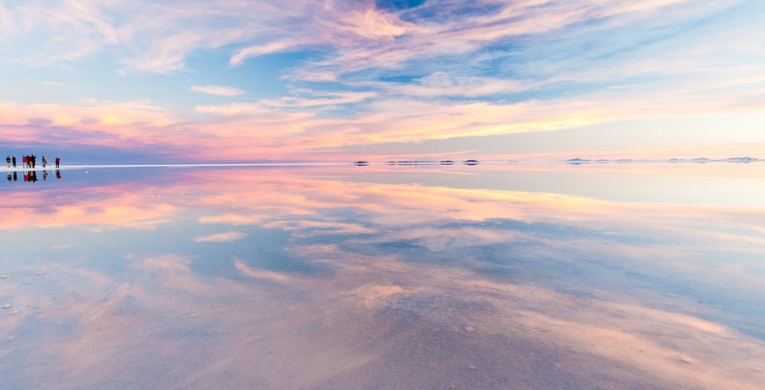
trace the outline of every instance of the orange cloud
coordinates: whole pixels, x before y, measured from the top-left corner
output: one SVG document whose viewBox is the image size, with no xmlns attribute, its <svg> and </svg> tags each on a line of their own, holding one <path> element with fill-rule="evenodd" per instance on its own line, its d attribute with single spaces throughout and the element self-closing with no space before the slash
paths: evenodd
<svg viewBox="0 0 765 390">
<path fill-rule="evenodd" d="M 118 103 L 98 103 L 82 106 L 0 104 L 1 127 L 9 129 L 21 126 L 32 130 L 22 133 L 9 130 L 10 142 L 26 142 L 34 138 L 43 143 L 52 136 L 66 143 L 128 149 L 139 145 L 162 147 L 172 154 L 196 161 L 315 158 L 325 156 L 324 149 L 394 142 L 414 142 L 461 137 L 491 136 L 515 133 L 562 130 L 618 121 L 687 117 L 763 111 L 762 96 L 722 92 L 721 98 L 727 96 L 725 106 L 690 92 L 676 92 L 656 99 L 654 91 L 621 91 L 596 92 L 573 102 L 566 99 L 515 103 L 489 102 L 426 102 L 405 97 L 381 96 L 376 93 L 347 93 L 211 106 L 197 106 L 194 113 L 173 111 L 144 102 Z M 353 105 L 356 112 L 352 118 L 331 118 L 325 114 L 339 106 Z M 447 94 L 454 89 L 486 88 L 492 84 L 481 81 L 474 86 L 444 86 L 434 93 Z M 434 86 L 400 86 L 404 93 L 409 89 L 435 88 Z"/>
</svg>

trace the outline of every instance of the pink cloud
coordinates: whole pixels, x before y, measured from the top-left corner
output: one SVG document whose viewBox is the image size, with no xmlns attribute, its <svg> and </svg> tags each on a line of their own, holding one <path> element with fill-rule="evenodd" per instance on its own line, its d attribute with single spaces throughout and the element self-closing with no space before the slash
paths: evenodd
<svg viewBox="0 0 765 390">
<path fill-rule="evenodd" d="M 286 77 L 292 88 L 287 96 L 220 105 L 201 105 L 186 109 L 145 101 L 116 102 L 88 101 L 76 104 L 38 104 L 0 103 L 0 126 L 6 129 L 26 127 L 24 136 L 8 130 L 8 142 L 43 141 L 52 135 L 65 143 L 124 148 L 146 145 L 169 148 L 187 157 L 205 160 L 324 156 L 322 151 L 360 145 L 559 130 L 629 120 L 754 113 L 763 110 L 762 74 L 757 66 L 738 64 L 712 66 L 713 51 L 690 36 L 679 42 L 679 55 L 665 56 L 663 47 L 646 57 L 606 59 L 594 68 L 587 61 L 541 62 L 542 77 L 505 77 L 439 69 L 422 61 L 446 55 L 459 66 L 493 60 L 481 50 L 515 37 L 542 36 L 588 21 L 603 21 L 592 28 L 605 31 L 639 21 L 654 23 L 658 12 L 667 12 L 668 18 L 698 15 L 736 3 L 669 0 L 615 2 L 585 1 L 558 3 L 537 0 L 516 2 L 480 1 L 474 7 L 494 6 L 492 13 L 453 12 L 456 3 L 445 2 L 430 18 L 418 17 L 415 11 L 389 12 L 377 9 L 370 3 L 307 2 L 287 5 L 280 2 L 260 2 L 257 7 L 234 0 L 211 3 L 198 1 L 170 4 L 121 2 L 68 4 L 53 10 L 36 3 L 12 9 L 0 5 L 0 20 L 11 20 L 8 38 L 38 29 L 56 37 L 40 53 L 50 60 L 80 57 L 108 47 L 121 47 L 119 61 L 127 68 L 163 73 L 185 69 L 185 58 L 190 52 L 226 47 L 232 67 L 258 55 L 296 49 L 322 50 L 323 55 L 297 64 Z M 495 99 L 552 86 L 620 80 L 647 75 L 675 76 L 668 82 L 658 78 L 645 82 L 597 88 L 567 96 L 508 101 Z M 411 82 L 392 82 L 352 74 L 361 70 L 415 72 Z M 190 90 L 224 96 L 238 96 L 244 91 L 221 85 L 193 85 Z M 730 50 L 736 53 L 762 53 L 761 47 L 731 38 Z M 313 86 L 305 81 L 341 84 L 333 90 Z M 412 69 L 410 61 L 421 61 Z M 57 11 L 62 17 L 50 20 Z"/>
<path fill-rule="evenodd" d="M 457 137 L 494 135 L 570 129 L 589 125 L 637 119 L 695 117 L 699 115 L 728 115 L 761 112 L 765 98 L 762 91 L 754 90 L 747 94 L 741 94 L 740 85 L 749 85 L 750 80 L 712 82 L 706 85 L 688 85 L 687 89 L 680 89 L 675 85 L 665 87 L 613 89 L 581 96 L 575 101 L 566 98 L 513 103 L 472 101 L 462 102 L 419 100 L 396 94 L 382 95 L 378 92 L 323 93 L 304 91 L 302 97 L 262 100 L 258 102 L 197 106 L 193 112 L 172 110 L 143 101 L 119 103 L 94 101 L 78 106 L 0 103 L 0 127 L 26 126 L 31 129 L 23 134 L 9 130 L 7 141 L 28 141 L 36 138 L 43 142 L 53 134 L 66 134 L 70 142 L 119 148 L 141 145 L 165 146 L 202 161 L 222 159 L 252 160 L 254 155 L 263 158 L 309 157 L 318 149 L 389 142 L 410 142 Z M 486 91 L 492 88 L 490 83 L 477 78 L 457 79 L 435 77 L 418 84 L 400 86 L 404 90 L 416 90 L 425 95 L 446 94 L 461 83 L 467 93 L 473 88 Z M 355 113 L 350 118 L 327 115 L 338 107 L 353 107 Z"/>
<path fill-rule="evenodd" d="M 543 33 L 588 20 L 618 17 L 628 20 L 652 17 L 657 12 L 671 6 L 685 5 L 688 13 L 704 7 L 703 2 L 688 0 L 663 0 L 602 3 L 598 1 L 582 0 L 560 4 L 537 0 L 507 3 L 492 1 L 479 1 L 472 6 L 500 6 L 499 10 L 489 15 L 458 16 L 435 23 L 402 20 L 399 13 L 376 10 L 372 3 L 301 2 L 285 4 L 273 1 L 261 1 L 254 4 L 230 0 L 212 2 L 188 1 L 182 4 L 160 4 L 146 1 L 88 2 L 66 2 L 58 8 L 42 2 L 35 2 L 16 8 L 0 7 L 0 15 L 7 37 L 20 36 L 31 31 L 44 31 L 51 39 L 33 60 L 49 63 L 62 59 L 77 59 L 111 47 L 124 47 L 121 62 L 132 68 L 163 73 L 184 69 L 186 56 L 191 52 L 234 45 L 242 45 L 230 58 L 231 66 L 237 66 L 250 57 L 294 48 L 316 45 L 333 47 L 328 59 L 317 63 L 319 67 L 337 65 L 340 73 L 371 66 L 392 67 L 415 56 L 419 58 L 448 53 L 473 51 L 504 37 Z M 441 8 L 447 10 L 455 4 L 444 3 Z M 721 5 L 736 3 L 732 0 Z"/>
</svg>

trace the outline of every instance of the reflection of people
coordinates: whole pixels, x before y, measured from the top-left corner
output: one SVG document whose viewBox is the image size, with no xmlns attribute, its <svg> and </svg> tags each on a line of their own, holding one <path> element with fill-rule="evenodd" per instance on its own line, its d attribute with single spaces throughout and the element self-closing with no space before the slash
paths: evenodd
<svg viewBox="0 0 765 390">
<path fill-rule="evenodd" d="M 60 180 L 61 178 L 61 174 L 59 170 L 56 170 L 56 178 Z"/>
<path fill-rule="evenodd" d="M 57 157 L 55 159 L 55 167 L 58 168 L 60 167 L 60 159 L 61 158 Z"/>
<path fill-rule="evenodd" d="M 17 162 L 17 160 L 15 154 L 12 158 L 12 164 L 15 169 Z"/>
<path fill-rule="evenodd" d="M 13 180 L 15 183 L 18 179 L 17 173 L 15 170 L 13 173 Z"/>
<path fill-rule="evenodd" d="M 35 183 L 38 181 L 36 173 L 36 171 L 30 171 L 29 176 L 29 181 L 33 183 Z"/>
<path fill-rule="evenodd" d="M 43 171 L 43 180 L 45 181 L 47 180 L 49 175 L 47 171 Z"/>
<path fill-rule="evenodd" d="M 12 174 L 9 172 L 8 171 L 7 178 L 8 182 L 11 182 L 12 180 Z"/>
<path fill-rule="evenodd" d="M 7 165 L 10 169 L 11 162 L 11 160 L 10 156 L 7 156 L 6 160 L 7 164 Z"/>
<path fill-rule="evenodd" d="M 45 168 L 47 164 L 47 160 L 45 156 L 42 156 L 42 160 L 43 168 Z"/>
</svg>

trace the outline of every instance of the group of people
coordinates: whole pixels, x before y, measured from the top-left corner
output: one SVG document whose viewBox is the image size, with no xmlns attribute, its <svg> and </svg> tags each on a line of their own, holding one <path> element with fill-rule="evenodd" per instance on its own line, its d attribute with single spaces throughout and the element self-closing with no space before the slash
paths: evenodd
<svg viewBox="0 0 765 390">
<path fill-rule="evenodd" d="M 33 154 L 22 156 L 22 163 L 24 169 L 35 169 L 36 165 L 37 156 Z M 9 168 L 12 166 L 15 168 L 17 167 L 17 158 L 14 154 L 14 156 L 7 156 L 6 161 Z M 45 168 L 48 162 L 47 158 L 43 155 L 41 159 L 43 168 Z M 55 168 L 60 168 L 60 158 L 56 156 L 55 160 Z"/>
<path fill-rule="evenodd" d="M 23 182 L 31 182 L 33 183 L 38 181 L 37 175 L 37 171 L 31 170 L 33 171 L 25 171 L 23 175 Z M 18 181 L 18 173 L 14 171 L 15 172 L 8 172 L 7 177 L 8 182 L 14 182 Z M 47 171 L 43 171 L 43 179 L 44 181 L 48 179 L 49 175 Z M 56 178 L 60 180 L 61 178 L 61 174 L 59 170 L 56 170 L 55 173 Z"/>
<path fill-rule="evenodd" d="M 35 170 L 37 162 L 37 156 L 33 154 L 22 156 L 21 160 L 22 166 L 25 170 L 23 174 L 23 182 L 37 182 L 38 180 L 37 172 Z M 6 161 L 8 168 L 17 168 L 17 156 L 6 156 Z M 60 166 L 60 157 L 55 157 L 55 175 L 57 179 L 61 179 L 61 174 L 59 170 Z M 7 178 L 8 182 L 14 182 L 18 181 L 18 173 L 15 171 L 12 172 L 8 171 Z M 42 167 L 45 168 L 49 162 L 45 156 L 42 156 L 41 159 Z M 44 170 L 42 174 L 43 180 L 47 180 L 49 175 L 47 171 Z"/>
</svg>

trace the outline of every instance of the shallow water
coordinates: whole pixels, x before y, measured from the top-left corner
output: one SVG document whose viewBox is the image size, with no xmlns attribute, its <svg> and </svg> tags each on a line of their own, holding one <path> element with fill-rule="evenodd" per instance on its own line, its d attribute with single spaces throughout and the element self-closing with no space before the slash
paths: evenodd
<svg viewBox="0 0 765 390">
<path fill-rule="evenodd" d="M 70 169 L 34 183 L 0 182 L 0 278 L 0 387 L 11 389 L 199 388 L 326 389 L 389 388 L 525 389 L 762 388 L 765 370 L 765 163 L 703 165 L 641 164 L 614 166 L 425 166 Z"/>
</svg>

